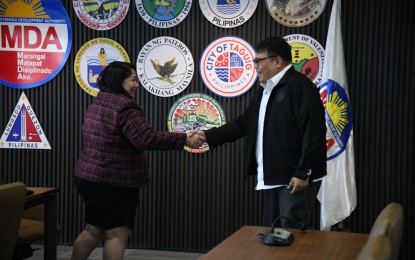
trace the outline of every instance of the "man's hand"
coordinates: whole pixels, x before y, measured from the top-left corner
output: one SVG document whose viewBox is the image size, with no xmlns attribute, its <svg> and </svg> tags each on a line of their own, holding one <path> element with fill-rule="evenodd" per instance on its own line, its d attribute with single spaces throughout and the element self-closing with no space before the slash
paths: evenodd
<svg viewBox="0 0 415 260">
<path fill-rule="evenodd" d="M 293 193 L 304 189 L 308 187 L 309 183 L 309 178 L 305 179 L 307 180 L 302 180 L 298 178 L 294 177 L 292 177 L 290 181 L 289 186 L 286 188 L 292 188 L 291 193 Z"/>
<path fill-rule="evenodd" d="M 189 147 L 194 148 L 199 148 L 206 140 L 204 132 L 199 130 L 191 130 L 185 133 L 187 133 L 187 138 L 186 142 Z"/>
</svg>

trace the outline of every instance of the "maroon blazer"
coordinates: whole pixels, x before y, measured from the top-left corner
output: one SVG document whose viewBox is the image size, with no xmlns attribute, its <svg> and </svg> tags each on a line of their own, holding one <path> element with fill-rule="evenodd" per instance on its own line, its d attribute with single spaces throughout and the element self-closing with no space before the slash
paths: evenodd
<svg viewBox="0 0 415 260">
<path fill-rule="evenodd" d="M 121 187 L 139 187 L 146 186 L 149 182 L 148 164 L 145 150 L 179 150 L 183 149 L 186 143 L 186 133 L 173 133 L 158 131 L 154 130 L 147 122 L 141 109 L 136 102 L 124 95 L 112 93 L 100 92 L 87 111 L 82 129 L 83 131 L 83 148 L 75 169 L 75 175 L 86 180 L 97 183 Z"/>
</svg>

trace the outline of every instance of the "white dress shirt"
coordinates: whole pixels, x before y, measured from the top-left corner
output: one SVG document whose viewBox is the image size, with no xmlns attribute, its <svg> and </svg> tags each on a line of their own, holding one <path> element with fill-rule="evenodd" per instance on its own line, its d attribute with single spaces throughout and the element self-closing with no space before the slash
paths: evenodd
<svg viewBox="0 0 415 260">
<path fill-rule="evenodd" d="M 257 183 L 256 190 L 269 189 L 277 187 L 284 186 L 282 185 L 264 185 L 263 158 L 263 136 L 264 122 L 266 111 L 267 104 L 269 100 L 270 95 L 274 87 L 277 85 L 288 69 L 292 67 L 292 64 L 290 64 L 287 66 L 273 77 L 266 82 L 266 84 L 260 84 L 264 89 L 264 90 L 260 105 L 258 121 L 257 139 L 256 142 L 256 158 L 258 166 L 257 169 L 258 174 L 257 175 Z M 288 186 L 288 184 L 283 184 Z"/>
</svg>

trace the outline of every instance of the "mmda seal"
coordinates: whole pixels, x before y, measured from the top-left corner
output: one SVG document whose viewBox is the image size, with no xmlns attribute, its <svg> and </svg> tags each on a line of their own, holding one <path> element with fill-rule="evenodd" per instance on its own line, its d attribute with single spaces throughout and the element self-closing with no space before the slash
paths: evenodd
<svg viewBox="0 0 415 260">
<path fill-rule="evenodd" d="M 38 0 L 26 1 L 18 1 L 1 1 L 0 8 L 0 56 L 2 60 L 0 63 L 0 83 L 15 88 L 23 89 L 36 87 L 48 82 L 58 74 L 66 63 L 68 57 L 71 49 L 72 39 L 72 31 L 69 17 L 61 1 L 42 1 Z"/>
</svg>

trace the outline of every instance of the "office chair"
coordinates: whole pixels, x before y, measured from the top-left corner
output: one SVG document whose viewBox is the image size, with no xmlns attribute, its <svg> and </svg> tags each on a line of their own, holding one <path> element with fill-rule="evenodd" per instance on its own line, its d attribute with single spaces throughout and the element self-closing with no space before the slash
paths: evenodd
<svg viewBox="0 0 415 260">
<path fill-rule="evenodd" d="M 370 232 L 368 241 L 372 240 L 379 235 L 384 235 L 388 236 L 392 243 L 392 259 L 398 259 L 399 252 L 403 230 L 404 220 L 403 210 L 402 206 L 398 203 L 393 202 L 387 205 L 378 216 Z"/>
<path fill-rule="evenodd" d="M 14 251 L 10 259 L 17 260 L 24 259 L 33 256 L 33 252 L 37 249 L 32 249 L 31 244 L 36 241 L 44 238 L 44 204 L 42 204 L 22 211 L 20 225 L 18 227 L 17 241 L 15 242 Z M 2 172 L 0 168 L 0 185 L 4 183 L 4 177 Z M 61 230 L 59 223 L 57 223 L 57 233 L 59 234 Z M 28 191 L 25 187 L 26 193 L 24 194 L 29 195 Z M 0 260 L 4 260 L 1 256 Z"/>
<path fill-rule="evenodd" d="M 362 249 L 356 259 L 359 260 L 392 260 L 392 243 L 389 237 L 384 235 L 373 236 L 366 244 Z"/>
<path fill-rule="evenodd" d="M 33 251 L 37 250 L 32 248 L 31 244 L 36 241 L 44 238 L 44 204 L 42 204 L 31 208 L 24 210 L 18 233 L 15 251 L 13 258 L 15 260 L 24 259 L 33 256 Z M 59 223 L 57 223 L 57 233 L 59 234 L 61 230 Z"/>
<path fill-rule="evenodd" d="M 26 185 L 20 182 L 14 182 L 16 183 L 4 184 L 0 185 L 0 207 L 1 211 L 0 218 L 0 259 L 4 260 L 8 260 L 12 259 L 13 253 L 15 246 L 21 218 L 23 211 L 25 201 L 26 191 Z"/>
<path fill-rule="evenodd" d="M 44 238 L 44 204 L 38 206 L 24 210 L 21 221 L 19 229 L 13 258 L 14 260 L 23 259 L 33 256 L 33 251 L 31 244 L 36 241 Z"/>
</svg>

